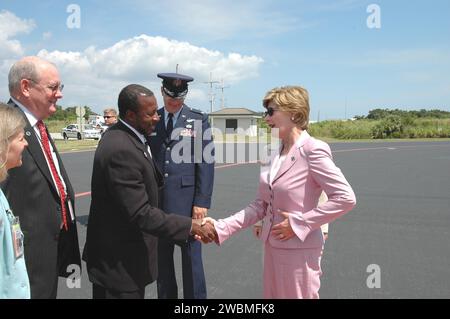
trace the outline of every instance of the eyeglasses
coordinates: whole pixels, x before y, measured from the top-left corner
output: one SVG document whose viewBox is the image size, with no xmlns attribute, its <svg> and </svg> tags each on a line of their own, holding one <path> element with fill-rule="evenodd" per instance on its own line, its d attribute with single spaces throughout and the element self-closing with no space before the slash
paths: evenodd
<svg viewBox="0 0 450 319">
<path fill-rule="evenodd" d="M 271 107 L 267 107 L 267 111 L 265 112 L 264 113 L 264 117 L 271 116 L 273 116 L 274 112 L 278 110 Z"/>
<path fill-rule="evenodd" d="M 103 115 L 104 119 L 114 118 L 117 116 L 104 116 Z"/>
<path fill-rule="evenodd" d="M 36 81 L 32 79 L 27 79 L 30 81 L 31 81 L 36 84 L 44 88 L 50 89 L 52 92 L 54 94 L 58 92 L 58 89 L 61 93 L 62 92 L 64 88 L 64 84 L 59 84 L 44 86 Z"/>
</svg>

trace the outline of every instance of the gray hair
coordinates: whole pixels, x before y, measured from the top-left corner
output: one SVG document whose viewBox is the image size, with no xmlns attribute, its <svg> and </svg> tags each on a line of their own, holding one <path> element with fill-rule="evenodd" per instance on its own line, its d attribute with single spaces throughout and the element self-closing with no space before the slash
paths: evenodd
<svg viewBox="0 0 450 319">
<path fill-rule="evenodd" d="M 10 70 L 8 77 L 9 87 L 9 91 L 12 96 L 13 93 L 18 91 L 20 87 L 20 83 L 22 79 L 29 79 L 35 82 L 39 82 L 39 77 L 35 63 L 29 60 L 20 60 L 13 65 Z"/>
<path fill-rule="evenodd" d="M 114 116 L 117 116 L 117 112 L 116 109 L 112 108 L 107 108 L 103 110 L 104 114 L 112 113 Z"/>
<path fill-rule="evenodd" d="M 23 130 L 26 124 L 25 120 L 23 116 L 18 109 L 10 106 L 0 102 L 0 182 L 4 181 L 7 176 L 7 171 L 6 167 L 7 155 L 9 150 L 10 138 L 14 136 L 22 130 Z"/>
<path fill-rule="evenodd" d="M 22 79 L 28 79 L 36 83 L 40 82 L 40 75 L 41 69 L 43 65 L 51 65 L 56 68 L 56 65 L 50 62 L 36 56 L 29 56 L 22 59 L 13 64 L 10 70 L 8 77 L 8 81 L 9 91 L 12 96 L 20 90 L 20 83 Z"/>
</svg>

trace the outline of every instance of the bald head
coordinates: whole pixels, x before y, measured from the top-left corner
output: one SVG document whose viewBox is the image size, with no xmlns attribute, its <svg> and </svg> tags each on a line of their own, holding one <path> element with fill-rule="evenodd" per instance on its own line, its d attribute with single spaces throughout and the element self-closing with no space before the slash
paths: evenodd
<svg viewBox="0 0 450 319">
<path fill-rule="evenodd" d="M 13 97 L 20 92 L 21 82 L 22 79 L 28 79 L 36 83 L 39 83 L 42 73 L 46 71 L 46 69 L 52 68 L 56 70 L 56 66 L 52 63 L 36 56 L 29 56 L 25 57 L 18 61 L 11 67 L 8 78 L 9 86 L 9 92 Z"/>
</svg>

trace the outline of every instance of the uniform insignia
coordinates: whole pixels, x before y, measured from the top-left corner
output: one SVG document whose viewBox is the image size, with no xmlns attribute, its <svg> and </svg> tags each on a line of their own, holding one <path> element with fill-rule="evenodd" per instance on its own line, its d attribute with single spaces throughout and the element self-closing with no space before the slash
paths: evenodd
<svg viewBox="0 0 450 319">
<path fill-rule="evenodd" d="M 194 137 L 195 139 L 196 135 L 196 131 L 188 128 L 185 129 L 184 129 L 180 132 L 180 136 L 185 137 Z"/>
<path fill-rule="evenodd" d="M 25 135 L 26 134 L 29 138 L 31 136 L 31 132 L 30 131 L 26 131 Z"/>
</svg>

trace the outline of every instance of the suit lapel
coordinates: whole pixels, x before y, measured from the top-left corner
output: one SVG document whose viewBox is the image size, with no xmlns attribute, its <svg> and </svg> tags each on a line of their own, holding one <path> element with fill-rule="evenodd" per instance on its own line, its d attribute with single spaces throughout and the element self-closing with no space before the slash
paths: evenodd
<svg viewBox="0 0 450 319">
<path fill-rule="evenodd" d="M 298 141 L 291 148 L 272 182 L 272 184 L 274 183 L 292 167 L 298 159 L 300 155 L 299 149 L 310 139 L 310 135 L 306 132 L 308 131 L 303 131 Z"/>
<path fill-rule="evenodd" d="M 130 139 L 135 146 L 138 150 L 143 156 L 150 165 L 151 166 L 156 179 L 159 185 L 162 180 L 162 175 L 157 168 L 152 157 L 148 151 L 147 146 L 148 145 L 143 144 L 139 137 L 125 125 L 121 122 L 119 120 L 118 124 L 118 128 L 124 131 L 128 134 Z"/>
<path fill-rule="evenodd" d="M 29 153 L 34 160 L 37 166 L 57 194 L 57 190 L 51 175 L 44 153 L 36 135 L 34 128 L 32 127 L 27 118 L 20 108 L 11 101 L 10 100 L 10 104 L 17 108 L 23 115 L 26 122 L 26 125 L 24 129 L 25 134 L 24 136 L 28 143 L 28 147 L 24 150 Z"/>
<path fill-rule="evenodd" d="M 277 173 L 272 183 L 273 184 L 292 167 L 297 160 L 297 146 L 295 145 L 293 146 L 292 146 L 290 150 Z"/>
</svg>

